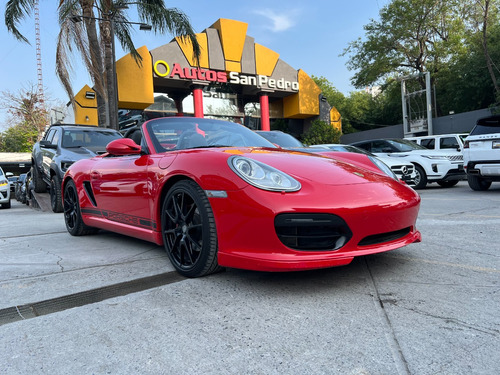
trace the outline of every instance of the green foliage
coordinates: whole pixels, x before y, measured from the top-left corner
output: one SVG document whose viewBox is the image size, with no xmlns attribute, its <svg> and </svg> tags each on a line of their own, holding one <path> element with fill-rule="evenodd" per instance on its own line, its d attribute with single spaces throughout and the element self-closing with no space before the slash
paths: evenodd
<svg viewBox="0 0 500 375">
<path fill-rule="evenodd" d="M 336 143 L 340 143 L 340 139 L 341 133 L 326 122 L 319 120 L 313 121 L 310 129 L 305 133 L 304 133 L 302 138 L 303 142 L 308 145 L 317 144 Z"/>
<path fill-rule="evenodd" d="M 342 54 L 351 57 L 347 68 L 357 71 L 352 79 L 354 87 L 364 87 L 379 83 L 395 73 L 402 75 L 420 73 L 426 71 L 437 72 L 440 68 L 460 45 L 461 37 L 450 39 L 450 35 L 463 35 L 463 23 L 460 19 L 459 11 L 461 2 L 457 0 L 440 1 L 430 0 L 393 0 L 380 10 L 380 21 L 374 20 L 364 27 L 365 31 L 365 39 L 352 42 Z"/>
<path fill-rule="evenodd" d="M 43 106 L 39 96 L 33 86 L 31 89 L 22 89 L 16 94 L 9 92 L 2 92 L 0 99 L 2 107 L 7 108 L 9 113 L 11 126 L 5 131 L 0 134 L 0 152 L 30 152 L 39 135 L 41 135 L 47 123 L 47 113 Z"/>
<path fill-rule="evenodd" d="M 0 134 L 0 152 L 31 152 L 33 145 L 36 141 L 37 137 L 37 129 L 32 127 L 31 129 L 21 124 L 19 125 L 10 127 L 5 131 Z"/>
<path fill-rule="evenodd" d="M 284 132 L 288 132 L 288 125 L 284 119 L 275 119 L 270 125 L 271 130 L 278 130 Z"/>
</svg>

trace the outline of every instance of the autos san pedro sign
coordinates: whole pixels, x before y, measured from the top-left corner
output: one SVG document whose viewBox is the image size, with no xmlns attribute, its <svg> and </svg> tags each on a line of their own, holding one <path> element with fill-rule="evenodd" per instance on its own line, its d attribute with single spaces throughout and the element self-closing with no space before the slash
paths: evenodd
<svg viewBox="0 0 500 375">
<path fill-rule="evenodd" d="M 266 88 L 299 92 L 299 83 L 296 81 L 289 81 L 283 78 L 279 79 L 275 79 L 264 75 L 244 75 L 240 73 L 232 71 L 228 72 L 194 67 L 184 67 L 183 69 L 179 63 L 173 63 L 171 67 L 165 60 L 156 60 L 153 65 L 154 72 L 158 77 L 169 78 L 174 78 L 197 81 L 202 81 L 233 84 L 240 85 L 254 86 L 258 88 Z"/>
</svg>

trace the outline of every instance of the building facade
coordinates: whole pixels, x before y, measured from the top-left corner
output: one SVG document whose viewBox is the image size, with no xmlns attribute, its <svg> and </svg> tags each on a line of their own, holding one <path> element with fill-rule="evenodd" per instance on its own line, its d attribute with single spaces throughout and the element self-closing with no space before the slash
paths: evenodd
<svg viewBox="0 0 500 375">
<path fill-rule="evenodd" d="M 248 24 L 236 20 L 220 19 L 196 36 L 201 48 L 201 55 L 198 61 L 194 59 L 191 42 L 186 38 L 176 37 L 170 43 L 150 50 L 145 46 L 136 49 L 143 60 L 138 64 L 130 53 L 116 62 L 118 93 L 118 105 L 120 109 L 138 110 L 150 117 L 161 115 L 208 117 L 218 117 L 243 123 L 252 128 L 269 130 L 271 122 L 280 120 L 298 133 L 306 131 L 315 119 L 323 120 L 341 131 L 341 118 L 337 110 L 328 104 L 321 94 L 321 90 L 305 71 L 294 68 L 279 58 L 279 53 L 255 42 L 254 38 L 247 35 Z M 75 97 L 75 123 L 97 125 L 97 103 L 95 94 L 90 86 L 85 86 Z"/>
</svg>

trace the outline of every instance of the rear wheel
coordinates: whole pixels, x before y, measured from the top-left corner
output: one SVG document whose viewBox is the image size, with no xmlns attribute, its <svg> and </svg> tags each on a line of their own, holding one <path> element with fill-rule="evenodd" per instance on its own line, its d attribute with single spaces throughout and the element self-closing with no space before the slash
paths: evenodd
<svg viewBox="0 0 500 375">
<path fill-rule="evenodd" d="M 32 173 L 32 177 L 34 185 L 34 191 L 37 193 L 44 193 L 47 191 L 47 187 L 45 183 L 42 178 L 41 174 L 38 170 L 35 164 L 33 164 Z"/>
<path fill-rule="evenodd" d="M 50 193 L 51 203 L 51 207 L 53 212 L 58 213 L 63 212 L 62 196 L 61 188 L 61 184 L 60 180 L 57 175 L 53 175 L 51 179 Z"/>
<path fill-rule="evenodd" d="M 87 226 L 83 221 L 81 214 L 80 205 L 79 205 L 77 188 L 73 180 L 69 180 L 65 185 L 64 192 L 64 204 L 63 202 L 64 210 L 64 216 L 66 227 L 69 233 L 74 236 L 79 236 L 97 232 L 97 229 L 92 227 Z"/>
<path fill-rule="evenodd" d="M 415 185 L 415 189 L 422 189 L 426 187 L 427 183 L 427 176 L 423 168 L 418 165 L 415 165 L 416 176 L 414 180 Z"/>
<path fill-rule="evenodd" d="M 187 277 L 199 277 L 216 272 L 222 269 L 217 262 L 218 243 L 214 217 L 209 201 L 202 189 L 195 182 L 188 180 L 184 180 L 175 184 L 168 192 L 163 203 L 161 218 L 161 226 L 164 245 L 170 260 L 178 272 Z"/>
<path fill-rule="evenodd" d="M 468 183 L 471 189 L 477 191 L 483 191 L 488 190 L 492 183 L 493 182 L 489 181 L 483 179 L 478 176 L 474 175 L 467 175 L 467 177 Z"/>
<path fill-rule="evenodd" d="M 458 184 L 459 181 L 457 180 L 453 180 L 455 181 L 438 181 L 437 184 L 445 188 L 452 187 Z"/>
</svg>

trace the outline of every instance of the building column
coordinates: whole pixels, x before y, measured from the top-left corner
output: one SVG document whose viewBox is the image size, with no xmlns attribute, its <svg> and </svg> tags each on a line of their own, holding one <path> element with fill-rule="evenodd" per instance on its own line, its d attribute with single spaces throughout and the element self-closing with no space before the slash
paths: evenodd
<svg viewBox="0 0 500 375">
<path fill-rule="evenodd" d="M 193 92 L 194 104 L 194 117 L 202 118 L 204 117 L 203 108 L 203 90 L 202 86 L 198 85 L 194 85 L 192 88 Z"/>
<path fill-rule="evenodd" d="M 178 97 L 174 99 L 174 100 L 176 107 L 177 110 L 176 117 L 182 117 L 184 116 L 183 107 L 183 103 L 182 105 L 183 98 L 179 97 Z"/>
<path fill-rule="evenodd" d="M 259 98 L 260 102 L 261 122 L 261 130 L 268 131 L 270 131 L 270 125 L 269 104 L 269 98 L 267 93 L 261 93 Z"/>
</svg>

